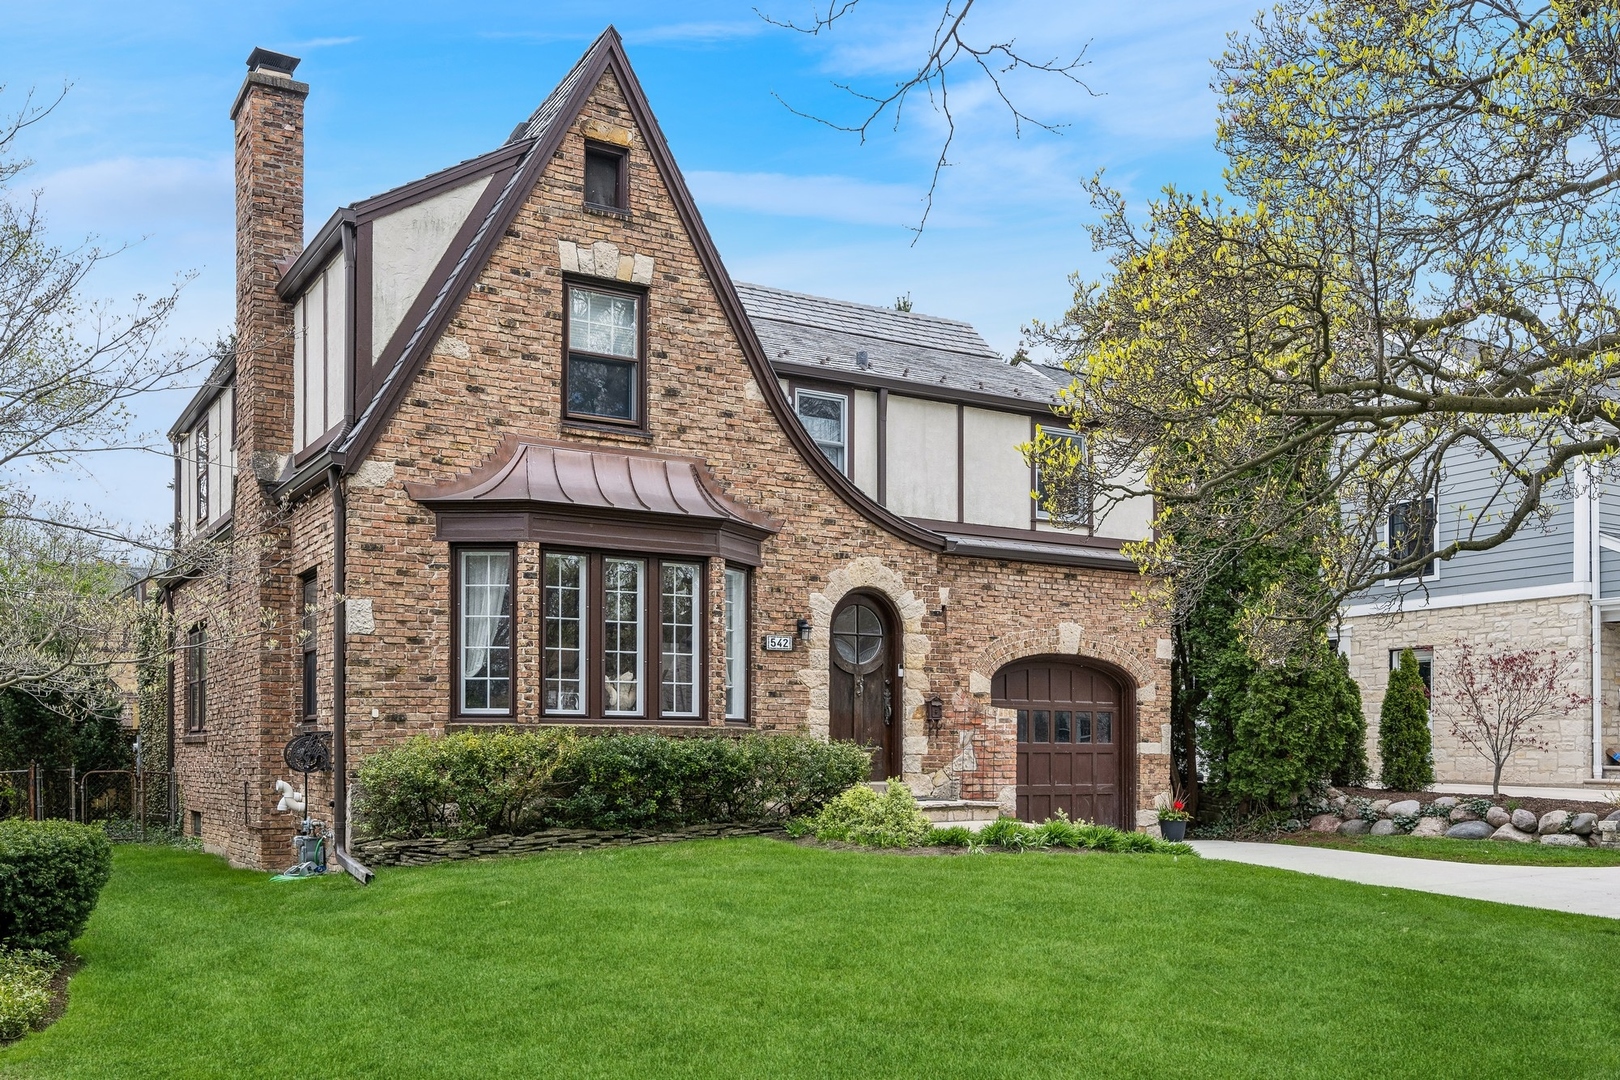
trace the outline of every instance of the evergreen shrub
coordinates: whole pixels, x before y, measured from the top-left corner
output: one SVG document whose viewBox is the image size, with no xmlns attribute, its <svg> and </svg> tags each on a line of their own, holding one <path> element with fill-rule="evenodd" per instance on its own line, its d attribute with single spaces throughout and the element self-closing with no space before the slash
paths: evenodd
<svg viewBox="0 0 1620 1080">
<path fill-rule="evenodd" d="M 1397 668 L 1391 675 L 1380 713 L 1379 748 L 1382 761 L 1381 780 L 1385 787 L 1399 791 L 1419 791 L 1434 782 L 1431 740 L 1429 729 L 1429 701 L 1413 650 L 1402 650 Z"/>
<path fill-rule="evenodd" d="M 773 821 L 811 813 L 870 771 L 870 748 L 794 735 L 726 737 L 636 734 L 581 737 L 568 728 L 518 732 L 507 730 L 463 732 L 443 737 L 419 736 L 371 755 L 360 765 L 356 820 L 375 838 L 468 837 L 506 833 L 522 834 L 553 826 L 611 830 L 671 828 L 708 823 Z"/>
<path fill-rule="evenodd" d="M 928 840 L 933 829 L 930 821 L 922 814 L 910 792 L 903 784 L 890 779 L 885 793 L 880 795 L 865 783 L 850 787 L 830 801 L 809 823 L 811 832 L 821 841 L 843 841 L 870 847 L 891 848 L 917 847 Z"/>
<path fill-rule="evenodd" d="M 102 829 L 60 820 L 39 821 L 0 821 L 0 948 L 46 950 L 62 954 L 83 930 L 111 871 L 112 847 Z"/>
</svg>

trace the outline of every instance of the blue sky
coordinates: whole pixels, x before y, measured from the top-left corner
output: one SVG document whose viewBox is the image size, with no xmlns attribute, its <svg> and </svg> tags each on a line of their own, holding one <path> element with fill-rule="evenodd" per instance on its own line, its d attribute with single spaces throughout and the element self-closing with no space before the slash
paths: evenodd
<svg viewBox="0 0 1620 1080">
<path fill-rule="evenodd" d="M 232 312 L 231 101 L 255 44 L 302 56 L 298 77 L 307 81 L 307 225 L 313 231 L 335 208 L 495 147 L 538 103 L 607 22 L 615 25 L 734 278 L 882 305 L 909 291 L 917 310 L 971 320 L 1004 355 L 1016 348 L 1021 325 L 1060 314 L 1071 294 L 1067 275 L 1099 273 L 1084 226 L 1093 216 L 1080 183 L 1100 167 L 1138 203 L 1169 181 L 1196 190 L 1220 186 L 1209 61 L 1260 6 L 1257 0 L 1164 0 L 1156 4 L 979 0 L 968 23 L 980 40 L 1012 38 L 1031 57 L 1068 59 L 1089 43 L 1088 92 L 1051 76 L 1016 78 L 1011 88 L 1028 114 L 1063 127 L 1059 135 L 1026 128 L 1021 138 L 981 77 L 956 83 L 957 140 L 926 232 L 911 243 L 941 133 L 941 120 L 918 103 L 897 132 L 884 127 L 865 143 L 793 115 L 781 102 L 831 118 L 854 118 L 857 108 L 832 82 L 882 90 L 919 58 L 939 0 L 864 0 L 834 32 L 813 38 L 768 26 L 748 2 L 412 4 L 4 3 L 0 51 L 0 113 L 15 109 L 25 89 L 72 88 L 52 118 L 29 131 L 21 150 L 36 162 L 17 187 L 40 190 L 54 239 L 130 246 L 94 279 L 95 292 L 114 301 L 157 291 L 191 273 L 169 336 L 171 348 L 227 331 Z M 135 522 L 165 522 L 171 511 L 168 461 L 158 453 L 131 453 L 33 481 L 39 490 Z M 143 404 L 137 427 L 164 430 L 189 393 L 183 387 Z M 804 17 L 808 0 L 759 0 L 759 9 L 778 18 Z"/>
</svg>

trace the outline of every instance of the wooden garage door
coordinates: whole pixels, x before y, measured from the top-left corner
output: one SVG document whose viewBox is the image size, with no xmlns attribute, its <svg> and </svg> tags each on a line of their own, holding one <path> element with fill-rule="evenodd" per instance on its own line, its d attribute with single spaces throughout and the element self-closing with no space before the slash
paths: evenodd
<svg viewBox="0 0 1620 1080">
<path fill-rule="evenodd" d="M 1062 810 L 1072 819 L 1120 826 L 1125 740 L 1130 738 L 1121 687 L 1113 677 L 1098 669 L 1062 660 L 1019 661 L 1001 670 L 993 681 L 993 700 L 997 707 L 1017 710 L 1017 815 L 1021 820 L 1040 822 Z"/>
</svg>

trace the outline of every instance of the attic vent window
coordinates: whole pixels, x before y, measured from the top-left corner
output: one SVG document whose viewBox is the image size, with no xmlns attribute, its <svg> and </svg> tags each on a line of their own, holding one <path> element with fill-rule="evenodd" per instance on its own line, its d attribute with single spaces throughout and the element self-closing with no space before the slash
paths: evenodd
<svg viewBox="0 0 1620 1080">
<path fill-rule="evenodd" d="M 587 206 L 600 209 L 628 210 L 627 155 L 623 149 L 588 143 L 585 152 L 584 198 Z"/>
<path fill-rule="evenodd" d="M 859 350 L 856 354 L 855 358 L 857 367 L 863 370 L 870 368 L 870 361 L 868 352 L 864 350 Z"/>
</svg>

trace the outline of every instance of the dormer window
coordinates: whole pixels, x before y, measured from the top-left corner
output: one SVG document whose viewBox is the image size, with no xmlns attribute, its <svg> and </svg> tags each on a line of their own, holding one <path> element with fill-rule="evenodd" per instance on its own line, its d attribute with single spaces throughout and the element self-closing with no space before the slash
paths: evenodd
<svg viewBox="0 0 1620 1080">
<path fill-rule="evenodd" d="M 627 153 L 622 149 L 588 142 L 585 152 L 584 200 L 587 206 L 599 209 L 628 210 Z"/>
</svg>

